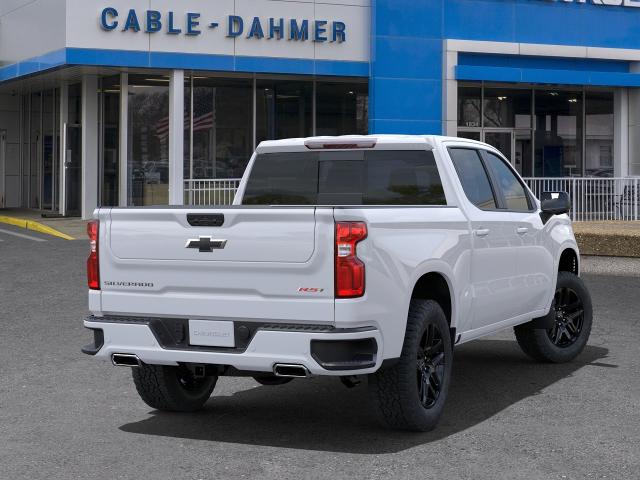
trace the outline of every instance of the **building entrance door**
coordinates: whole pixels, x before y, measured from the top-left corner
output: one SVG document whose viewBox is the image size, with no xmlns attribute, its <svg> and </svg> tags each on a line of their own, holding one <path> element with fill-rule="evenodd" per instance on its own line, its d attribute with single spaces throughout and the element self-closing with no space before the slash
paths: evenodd
<svg viewBox="0 0 640 480">
<path fill-rule="evenodd" d="M 532 139 L 531 130 L 527 129 L 507 129 L 503 130 L 483 130 L 483 141 L 493 146 L 497 149 L 508 159 L 519 174 L 525 177 L 532 176 L 532 168 L 531 155 Z"/>
<path fill-rule="evenodd" d="M 64 138 L 64 173 L 65 177 L 64 184 L 64 203 L 65 207 L 64 216 L 80 216 L 81 212 L 82 182 L 81 130 L 81 125 L 65 125 Z"/>
<path fill-rule="evenodd" d="M 5 208 L 6 202 L 6 141 L 6 133 L 4 130 L 0 130 L 0 208 Z"/>
<path fill-rule="evenodd" d="M 498 150 L 508 159 L 513 163 L 514 143 L 514 131 L 509 129 L 510 130 L 484 130 L 484 142 L 494 147 Z"/>
<path fill-rule="evenodd" d="M 40 207 L 45 216 L 59 216 L 59 185 L 60 181 L 59 148 L 59 90 L 57 89 L 43 91 L 41 95 L 42 109 L 42 114 L 41 123 L 42 127 L 40 155 L 38 160 L 41 174 L 40 196 L 41 200 Z"/>
</svg>

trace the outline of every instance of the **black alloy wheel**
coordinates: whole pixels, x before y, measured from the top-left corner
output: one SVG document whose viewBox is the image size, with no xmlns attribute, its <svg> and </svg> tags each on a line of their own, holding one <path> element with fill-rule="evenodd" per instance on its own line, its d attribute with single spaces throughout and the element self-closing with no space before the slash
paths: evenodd
<svg viewBox="0 0 640 480">
<path fill-rule="evenodd" d="M 445 371 L 445 361 L 444 344 L 441 333 L 436 325 L 430 324 L 427 328 L 422 337 L 417 354 L 417 371 L 418 393 L 422 406 L 426 409 L 432 408 L 436 403 L 441 393 Z"/>
<path fill-rule="evenodd" d="M 557 347 L 566 348 L 574 344 L 580 336 L 584 321 L 584 307 L 580 297 L 573 289 L 566 287 L 561 287 L 556 290 L 555 297 L 555 326 L 547 331 L 549 338 Z"/>
<path fill-rule="evenodd" d="M 441 306 L 433 300 L 412 299 L 410 303 L 403 347 L 399 358 L 393 363 L 368 376 L 368 385 L 373 411 L 382 425 L 398 429 L 426 432 L 433 429 L 441 418 L 448 393 L 453 363 L 452 337 L 449 323 Z"/>
<path fill-rule="evenodd" d="M 552 310 L 555 320 L 553 327 L 549 329 L 543 328 L 533 328 L 527 324 L 520 325 L 514 328 L 517 341 L 525 354 L 540 362 L 565 363 L 574 360 L 586 347 L 591 331 L 593 320 L 593 309 L 590 294 L 583 280 L 572 272 L 559 271 Z"/>
</svg>

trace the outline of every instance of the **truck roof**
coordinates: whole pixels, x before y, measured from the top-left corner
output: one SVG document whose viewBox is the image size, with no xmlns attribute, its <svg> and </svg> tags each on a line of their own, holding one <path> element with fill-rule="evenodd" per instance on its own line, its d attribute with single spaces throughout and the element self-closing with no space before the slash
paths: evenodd
<svg viewBox="0 0 640 480">
<path fill-rule="evenodd" d="M 349 148 L 367 148 L 382 149 L 416 147 L 432 149 L 440 142 L 451 140 L 457 141 L 462 140 L 471 143 L 485 145 L 477 141 L 452 137 L 431 135 L 375 134 L 372 135 L 319 136 L 302 138 L 293 138 L 278 140 L 270 140 L 261 142 L 256 149 L 258 153 L 309 150 L 313 149 L 334 148 L 338 150 L 340 145 L 349 145 Z"/>
</svg>

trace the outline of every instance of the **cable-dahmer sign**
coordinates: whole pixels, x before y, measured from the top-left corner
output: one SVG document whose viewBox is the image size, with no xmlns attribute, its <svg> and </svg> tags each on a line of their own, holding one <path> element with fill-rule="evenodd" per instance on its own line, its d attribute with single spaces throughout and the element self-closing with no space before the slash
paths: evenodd
<svg viewBox="0 0 640 480">
<path fill-rule="evenodd" d="M 245 19 L 237 15 L 227 15 L 224 24 L 227 37 L 233 38 L 243 36 L 247 38 L 304 41 L 311 39 L 315 42 L 334 42 L 341 43 L 346 41 L 346 23 L 339 21 L 274 18 L 263 19 L 256 17 Z M 108 7 L 102 10 L 100 17 L 100 27 L 106 31 L 143 32 L 152 34 L 164 31 L 166 34 L 196 36 L 202 34 L 204 30 L 216 30 L 220 24 L 214 19 L 202 19 L 200 13 L 190 12 L 180 15 L 170 11 L 165 13 L 155 10 L 149 10 L 138 12 L 134 9 L 129 10 L 121 15 L 116 8 Z"/>
</svg>

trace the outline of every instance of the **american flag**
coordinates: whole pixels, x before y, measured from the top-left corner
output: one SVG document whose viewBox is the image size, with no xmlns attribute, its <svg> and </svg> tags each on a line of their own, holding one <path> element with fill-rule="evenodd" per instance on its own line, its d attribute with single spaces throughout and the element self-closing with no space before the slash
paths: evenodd
<svg viewBox="0 0 640 480">
<path fill-rule="evenodd" d="M 193 125 L 193 132 L 208 130 L 214 126 L 214 112 L 209 112 L 199 116 L 194 116 Z M 156 136 L 161 140 L 167 139 L 169 134 L 169 117 L 167 116 L 158 121 L 155 126 L 156 132 Z M 189 129 L 190 116 L 188 112 L 185 112 L 184 121 L 184 129 L 187 130 Z"/>
</svg>

